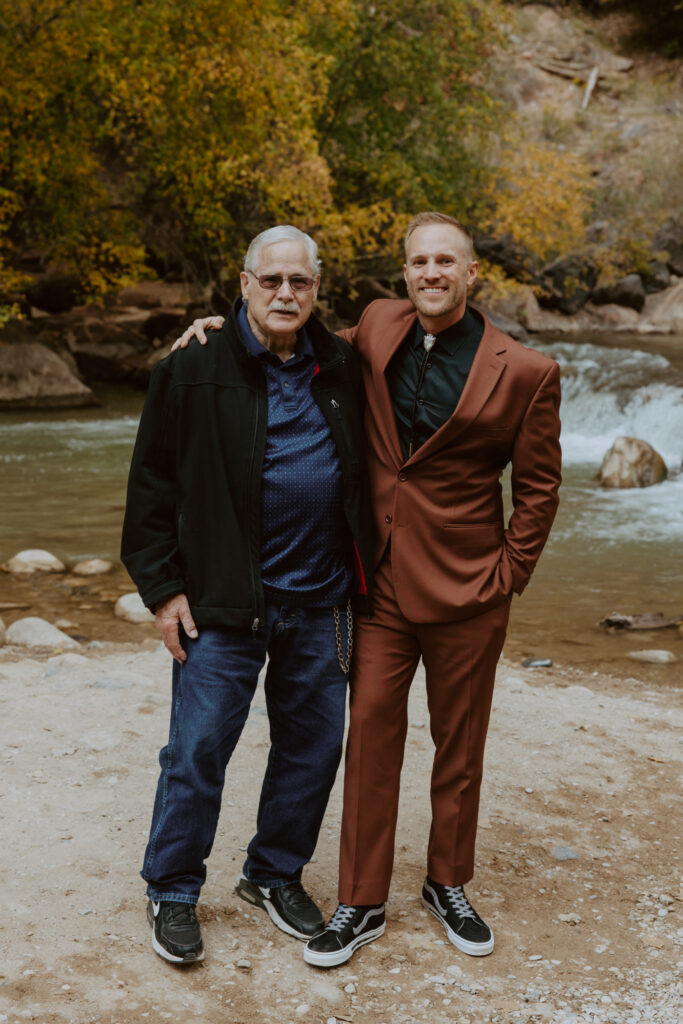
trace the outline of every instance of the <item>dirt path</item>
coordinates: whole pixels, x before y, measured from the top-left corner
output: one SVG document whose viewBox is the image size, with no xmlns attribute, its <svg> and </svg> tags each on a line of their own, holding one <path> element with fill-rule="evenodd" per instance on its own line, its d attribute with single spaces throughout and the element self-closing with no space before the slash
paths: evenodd
<svg viewBox="0 0 683 1024">
<path fill-rule="evenodd" d="M 682 894 L 676 868 L 678 769 L 683 748 L 675 732 L 675 714 L 668 692 L 566 670 L 523 670 L 504 663 L 500 668 L 488 749 L 476 878 L 467 889 L 476 906 L 495 929 L 497 946 L 492 956 L 474 961 L 455 950 L 419 903 L 429 821 L 428 786 L 431 750 L 422 677 L 413 686 L 395 870 L 386 935 L 341 967 L 324 973 L 303 964 L 301 944 L 285 936 L 231 893 L 253 825 L 268 741 L 261 689 L 229 772 L 221 822 L 200 912 L 208 955 L 202 965 L 176 970 L 153 954 L 144 913 L 144 885 L 137 875 L 148 826 L 157 771 L 156 752 L 165 740 L 168 711 L 168 659 L 150 640 L 88 652 L 15 660 L 17 651 L 0 650 L 0 713 L 3 741 L 1 885 L 5 910 L 0 920 L 0 1021 L 51 1024 L 139 1024 L 178 1020 L 188 1024 L 347 1022 L 370 1024 L 481 1024 L 489 1021 L 624 1022 L 680 1020 L 675 974 Z M 315 860 L 304 879 L 329 915 L 334 908 L 340 788 L 337 783 Z"/>
</svg>

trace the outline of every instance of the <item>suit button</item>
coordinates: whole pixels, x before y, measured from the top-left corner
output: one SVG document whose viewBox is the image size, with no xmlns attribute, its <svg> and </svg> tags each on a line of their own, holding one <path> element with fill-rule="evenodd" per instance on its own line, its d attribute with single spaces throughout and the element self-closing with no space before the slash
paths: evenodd
<svg viewBox="0 0 683 1024">
<path fill-rule="evenodd" d="M 408 475 L 405 471 L 401 471 L 398 476 L 399 480 L 403 482 L 407 480 L 408 479 Z"/>
<path fill-rule="evenodd" d="M 387 514 L 385 517 L 385 522 L 389 524 L 392 522 L 392 516 L 391 514 Z"/>
</svg>

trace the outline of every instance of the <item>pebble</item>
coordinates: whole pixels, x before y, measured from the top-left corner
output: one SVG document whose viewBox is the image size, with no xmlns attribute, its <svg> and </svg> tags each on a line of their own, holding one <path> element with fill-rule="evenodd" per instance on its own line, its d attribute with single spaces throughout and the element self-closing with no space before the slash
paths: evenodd
<svg viewBox="0 0 683 1024">
<path fill-rule="evenodd" d="M 251 961 L 245 958 L 242 958 L 237 961 L 237 967 L 244 970 L 251 970 Z"/>
<path fill-rule="evenodd" d="M 547 658 L 541 658 L 527 657 L 522 662 L 522 666 L 525 667 L 537 668 L 548 667 L 552 667 L 553 663 L 551 659 Z"/>
<path fill-rule="evenodd" d="M 6 563 L 5 568 L 10 572 L 17 574 L 28 574 L 36 572 L 66 572 L 66 566 L 58 559 L 48 551 L 41 549 L 27 549 L 19 552 Z"/>
<path fill-rule="evenodd" d="M 80 561 L 71 570 L 75 575 L 87 576 L 107 573 L 113 569 L 113 562 L 98 558 L 93 558 Z"/>
<path fill-rule="evenodd" d="M 30 647 L 43 647 L 75 649 L 81 647 L 78 642 L 45 620 L 39 617 L 32 616 L 19 619 L 10 625 L 6 632 L 6 638 L 9 643 Z"/>
<path fill-rule="evenodd" d="M 634 651 L 628 652 L 627 656 L 633 660 L 646 663 L 664 664 L 677 662 L 678 658 L 672 651 L 661 649 L 646 649 L 644 650 Z"/>
<path fill-rule="evenodd" d="M 344 992 L 351 994 L 355 994 L 357 991 L 356 985 L 351 982 L 344 986 Z"/>
<path fill-rule="evenodd" d="M 566 914 L 562 914 L 558 915 L 559 920 L 563 922 L 567 923 L 571 925 L 576 925 L 580 923 L 582 919 L 579 914 L 575 913 L 570 913 Z"/>
<path fill-rule="evenodd" d="M 576 859 L 580 859 L 578 854 L 570 848 L 565 846 L 556 846 L 550 855 L 557 861 L 567 861 Z"/>
<path fill-rule="evenodd" d="M 310 1008 L 309 1004 L 305 1003 L 301 1003 L 296 1007 L 295 1012 L 297 1015 L 301 1016 L 309 1012 Z"/>
<path fill-rule="evenodd" d="M 154 622 L 154 617 L 151 613 L 145 606 L 137 591 L 120 596 L 114 609 L 116 616 L 132 623 L 136 624 L 148 622 Z"/>
<path fill-rule="evenodd" d="M 535 954 L 528 956 L 528 960 L 531 961 L 539 961 L 543 959 L 543 958 L 541 954 Z"/>
</svg>

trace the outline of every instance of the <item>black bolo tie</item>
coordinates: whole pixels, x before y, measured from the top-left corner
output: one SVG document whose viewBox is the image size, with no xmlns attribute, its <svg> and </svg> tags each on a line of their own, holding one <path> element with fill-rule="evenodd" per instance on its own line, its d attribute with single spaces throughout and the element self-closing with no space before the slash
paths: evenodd
<svg viewBox="0 0 683 1024">
<path fill-rule="evenodd" d="M 431 350 L 436 342 L 436 335 L 428 333 L 423 336 L 423 346 L 425 351 L 420 368 L 412 409 L 411 422 L 410 441 L 408 451 L 408 459 L 412 456 L 414 448 L 415 422 L 417 410 L 418 397 L 423 381 L 429 357 Z"/>
</svg>

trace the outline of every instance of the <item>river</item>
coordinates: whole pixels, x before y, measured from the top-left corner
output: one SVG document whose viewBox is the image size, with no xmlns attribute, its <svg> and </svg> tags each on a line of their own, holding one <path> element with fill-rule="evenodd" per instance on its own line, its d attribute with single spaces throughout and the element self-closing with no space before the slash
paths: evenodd
<svg viewBox="0 0 683 1024">
<path fill-rule="evenodd" d="M 530 587 L 514 604 L 510 643 L 513 656 L 548 655 L 574 662 L 599 661 L 600 644 L 611 657 L 615 641 L 596 629 L 596 621 L 612 611 L 627 613 L 654 611 L 683 616 L 683 579 L 680 553 L 683 548 L 683 348 L 680 339 L 616 336 L 581 341 L 535 339 L 532 345 L 559 360 L 563 373 L 562 440 L 565 478 L 555 527 Z M 127 471 L 143 399 L 142 393 L 117 387 L 98 391 L 101 407 L 79 411 L 7 412 L 0 413 L 0 462 L 3 479 L 0 530 L 0 562 L 24 547 L 46 548 L 69 563 L 91 555 L 117 559 Z M 594 480 L 603 455 L 618 435 L 638 436 L 650 442 L 666 460 L 670 479 L 653 488 L 624 491 L 602 490 Z M 647 636 L 647 646 L 666 646 L 683 654 L 683 637 L 669 630 Z M 629 633 L 632 649 L 644 637 Z"/>
</svg>

